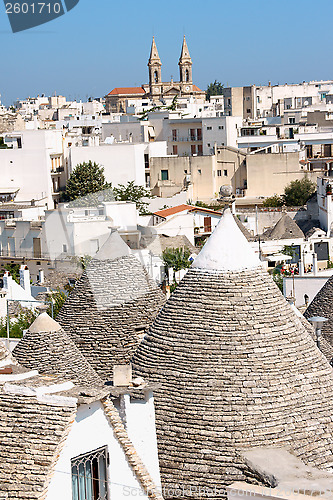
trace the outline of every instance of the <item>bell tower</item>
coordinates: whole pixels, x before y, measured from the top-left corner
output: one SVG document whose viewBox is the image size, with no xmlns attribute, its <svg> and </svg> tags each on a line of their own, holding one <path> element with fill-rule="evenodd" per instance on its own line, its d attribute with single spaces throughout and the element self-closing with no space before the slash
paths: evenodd
<svg viewBox="0 0 333 500">
<path fill-rule="evenodd" d="M 182 48 L 180 57 L 179 61 L 180 75 L 181 90 L 185 93 L 192 92 L 193 87 L 192 76 L 192 60 L 190 56 L 186 41 L 185 35 L 184 35 Z"/>
<path fill-rule="evenodd" d="M 150 92 L 152 96 L 158 97 L 162 92 L 162 85 L 161 68 L 162 64 L 159 56 L 154 37 L 153 37 L 150 55 L 148 63 L 149 73 L 149 82 Z"/>
</svg>

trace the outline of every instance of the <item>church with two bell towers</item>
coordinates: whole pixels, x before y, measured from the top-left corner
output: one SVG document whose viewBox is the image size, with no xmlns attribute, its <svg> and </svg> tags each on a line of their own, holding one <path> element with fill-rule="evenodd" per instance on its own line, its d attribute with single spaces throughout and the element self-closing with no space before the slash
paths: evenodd
<svg viewBox="0 0 333 500">
<path fill-rule="evenodd" d="M 175 96 L 187 98 L 193 97 L 201 100 L 205 100 L 205 93 L 193 83 L 192 76 L 192 61 L 187 44 L 185 36 L 184 37 L 179 61 L 180 81 L 174 81 L 162 82 L 162 63 L 156 46 L 155 37 L 153 37 L 148 65 L 149 73 L 149 83 L 145 84 L 140 87 L 118 87 L 114 89 L 105 97 L 106 101 L 106 112 L 126 112 L 126 107 L 131 100 L 144 99 L 151 99 L 155 101 L 163 101 L 165 99 L 173 99 Z"/>
<path fill-rule="evenodd" d="M 193 84 L 192 75 L 192 60 L 188 48 L 185 36 L 184 37 L 179 62 L 180 78 L 179 82 L 175 82 L 172 80 L 168 82 L 163 82 L 161 68 L 162 64 L 159 55 L 154 36 L 153 38 L 150 55 L 148 63 L 149 73 L 149 84 L 143 86 L 143 88 L 149 97 L 155 100 L 176 96 L 187 97 L 193 96 L 205 99 L 205 93 Z"/>
</svg>

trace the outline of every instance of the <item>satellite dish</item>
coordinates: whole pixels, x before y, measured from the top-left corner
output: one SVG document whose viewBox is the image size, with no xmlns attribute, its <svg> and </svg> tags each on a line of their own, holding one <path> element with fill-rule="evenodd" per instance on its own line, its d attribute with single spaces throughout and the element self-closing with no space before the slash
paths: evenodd
<svg viewBox="0 0 333 500">
<path fill-rule="evenodd" d="M 225 185 L 221 186 L 219 191 L 220 197 L 230 197 L 232 193 L 232 187 L 229 185 Z"/>
<path fill-rule="evenodd" d="M 304 106 L 308 106 L 309 104 L 309 102 L 308 101 L 304 101 Z"/>
</svg>

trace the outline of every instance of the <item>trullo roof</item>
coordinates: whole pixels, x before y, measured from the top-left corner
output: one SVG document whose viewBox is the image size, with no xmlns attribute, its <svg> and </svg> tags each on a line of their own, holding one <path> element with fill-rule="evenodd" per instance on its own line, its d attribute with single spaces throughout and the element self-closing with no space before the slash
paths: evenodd
<svg viewBox="0 0 333 500">
<path fill-rule="evenodd" d="M 128 363 L 150 325 L 165 301 L 164 295 L 151 278 L 135 256 L 131 255 L 129 249 L 117 232 L 113 232 L 96 256 L 90 263 L 57 316 L 57 320 L 69 335 L 90 364 L 104 380 L 112 380 L 113 364 L 124 364 Z"/>
<path fill-rule="evenodd" d="M 241 449 L 256 447 L 286 447 L 307 464 L 329 469 L 333 464 L 333 430 L 332 425 L 333 399 L 333 372 L 331 367 L 259 261 L 228 211 L 224 215 L 216 229 L 189 271 L 156 318 L 133 358 L 135 373 L 161 386 L 155 393 L 156 424 L 162 481 L 167 498 L 178 498 L 180 490 L 184 498 L 198 499 L 203 498 L 214 499 L 223 497 L 222 487 L 237 480 L 249 479 L 250 474 L 241 455 Z M 204 494 L 206 488 L 214 493 Z"/>
</svg>

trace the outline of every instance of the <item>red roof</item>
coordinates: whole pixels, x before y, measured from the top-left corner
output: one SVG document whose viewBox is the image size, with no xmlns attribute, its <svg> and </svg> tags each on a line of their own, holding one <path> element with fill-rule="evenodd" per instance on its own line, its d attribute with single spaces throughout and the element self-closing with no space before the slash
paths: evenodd
<svg viewBox="0 0 333 500">
<path fill-rule="evenodd" d="M 177 206 L 160 210 L 153 214 L 162 217 L 167 217 L 186 210 L 189 210 L 195 207 L 186 204 L 182 204 Z"/>
<path fill-rule="evenodd" d="M 198 92 L 203 92 L 199 87 L 193 84 L 193 91 Z"/>
<path fill-rule="evenodd" d="M 222 216 L 222 212 L 211 209 L 206 208 L 197 206 L 193 206 L 185 204 L 182 204 L 177 206 L 161 210 L 158 211 L 153 214 L 164 218 L 165 218 L 171 215 L 173 215 L 181 212 L 187 210 L 190 212 L 203 212 L 213 214 L 218 216 Z"/>
<path fill-rule="evenodd" d="M 128 95 L 145 94 L 145 91 L 140 87 L 121 87 L 119 88 L 115 88 L 107 95 Z"/>
</svg>

